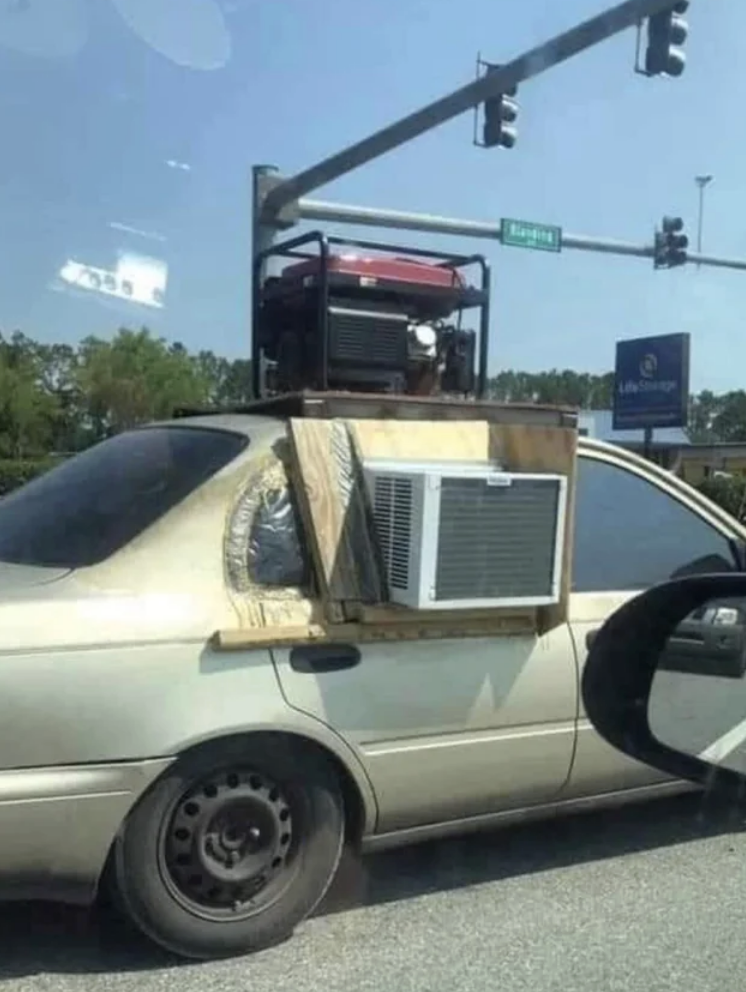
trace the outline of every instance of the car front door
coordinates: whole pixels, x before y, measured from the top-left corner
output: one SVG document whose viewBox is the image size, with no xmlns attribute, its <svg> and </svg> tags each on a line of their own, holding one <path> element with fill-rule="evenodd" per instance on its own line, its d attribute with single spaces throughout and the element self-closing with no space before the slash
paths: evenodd
<svg viewBox="0 0 746 992">
<path fill-rule="evenodd" d="M 685 491 L 651 471 L 640 460 L 605 449 L 586 448 L 578 459 L 572 586 L 569 615 L 572 638 L 582 667 L 592 635 L 617 608 L 644 589 L 689 571 L 732 570 L 736 565 L 726 529 L 695 504 L 687 504 Z M 579 700 L 578 743 L 567 795 L 587 795 L 666 782 L 665 775 L 616 751 L 596 734 L 586 717 Z"/>
<path fill-rule="evenodd" d="M 544 636 L 390 642 L 349 646 L 345 652 L 337 649 L 316 668 L 303 649 L 273 651 L 278 674 L 287 702 L 329 725 L 355 749 L 366 768 L 376 794 L 379 812 L 377 830 L 384 832 L 546 802 L 558 795 L 567 781 L 574 751 L 577 702 L 577 669 L 569 627 L 565 623 Z"/>
</svg>

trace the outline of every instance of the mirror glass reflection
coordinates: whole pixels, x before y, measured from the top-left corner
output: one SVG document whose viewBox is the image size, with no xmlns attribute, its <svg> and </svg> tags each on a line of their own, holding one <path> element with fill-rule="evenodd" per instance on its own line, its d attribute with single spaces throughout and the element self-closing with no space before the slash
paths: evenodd
<svg viewBox="0 0 746 992">
<path fill-rule="evenodd" d="M 688 755 L 697 756 L 711 763 L 746 773 L 746 598 L 711 600 L 690 614 L 675 630 L 661 655 L 650 693 L 648 715 L 651 732 L 661 743 Z"/>
</svg>

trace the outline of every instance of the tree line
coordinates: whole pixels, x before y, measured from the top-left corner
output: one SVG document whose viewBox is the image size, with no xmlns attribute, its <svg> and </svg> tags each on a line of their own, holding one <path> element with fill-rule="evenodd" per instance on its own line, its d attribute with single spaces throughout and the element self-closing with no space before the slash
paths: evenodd
<svg viewBox="0 0 746 992">
<path fill-rule="evenodd" d="M 170 343 L 154 336 L 146 329 L 137 330 L 121 329 L 110 341 L 90 336 L 75 346 L 64 344 L 42 344 L 19 332 L 6 336 L 0 334 L 0 459 L 25 460 L 79 451 L 112 434 L 146 421 L 168 417 L 177 406 L 204 406 L 245 403 L 251 399 L 251 363 L 245 359 L 227 360 L 207 350 L 192 354 L 179 342 Z"/>
<path fill-rule="evenodd" d="M 168 417 L 177 406 L 238 405 L 251 401 L 251 362 L 246 359 L 227 359 L 207 350 L 192 353 L 180 342 L 169 342 L 146 329 L 121 328 L 111 339 L 87 337 L 77 345 L 41 343 L 18 331 L 0 337 L 0 458 L 8 475 L 8 462 L 23 466 L 22 478 L 35 471 L 35 463 L 77 452 L 114 433 L 143 422 Z M 568 405 L 584 409 L 610 409 L 612 401 L 613 373 L 596 374 L 569 370 L 553 370 L 535 373 L 508 370 L 495 375 L 488 384 L 493 400 Z M 717 394 L 705 390 L 691 398 L 689 435 L 692 441 L 746 441 L 746 390 Z"/>
</svg>

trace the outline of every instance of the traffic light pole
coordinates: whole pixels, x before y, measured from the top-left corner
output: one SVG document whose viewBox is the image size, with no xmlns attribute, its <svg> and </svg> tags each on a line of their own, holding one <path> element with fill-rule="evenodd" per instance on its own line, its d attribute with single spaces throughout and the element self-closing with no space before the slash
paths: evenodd
<svg viewBox="0 0 746 992">
<path fill-rule="evenodd" d="M 286 179 L 278 177 L 276 185 L 265 188 L 260 207 L 261 226 L 277 226 L 283 211 L 304 196 L 481 104 L 486 100 L 507 93 L 520 84 L 670 7 L 672 0 L 626 0 L 561 34 L 506 64 L 295 175 Z"/>
<path fill-rule="evenodd" d="M 297 205 L 299 218 L 312 221 L 424 232 L 434 234 L 474 238 L 501 242 L 501 224 L 374 208 L 312 200 L 301 199 Z M 562 232 L 561 248 L 566 249 L 613 255 L 654 259 L 654 246 L 650 244 L 636 244 L 629 242 Z M 698 265 L 746 271 L 746 259 L 721 257 L 688 253 L 687 263 Z"/>
</svg>

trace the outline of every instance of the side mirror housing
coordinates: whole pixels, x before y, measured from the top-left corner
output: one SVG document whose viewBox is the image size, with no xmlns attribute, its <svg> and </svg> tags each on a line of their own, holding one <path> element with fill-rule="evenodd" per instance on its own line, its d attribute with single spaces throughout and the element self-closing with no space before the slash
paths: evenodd
<svg viewBox="0 0 746 992">
<path fill-rule="evenodd" d="M 619 750 L 666 773 L 741 798 L 746 796 L 746 662 L 744 656 L 746 621 L 746 574 L 731 572 L 721 574 L 695 575 L 658 585 L 631 600 L 609 618 L 591 643 L 581 683 L 584 707 L 592 724 L 605 740 Z"/>
</svg>

